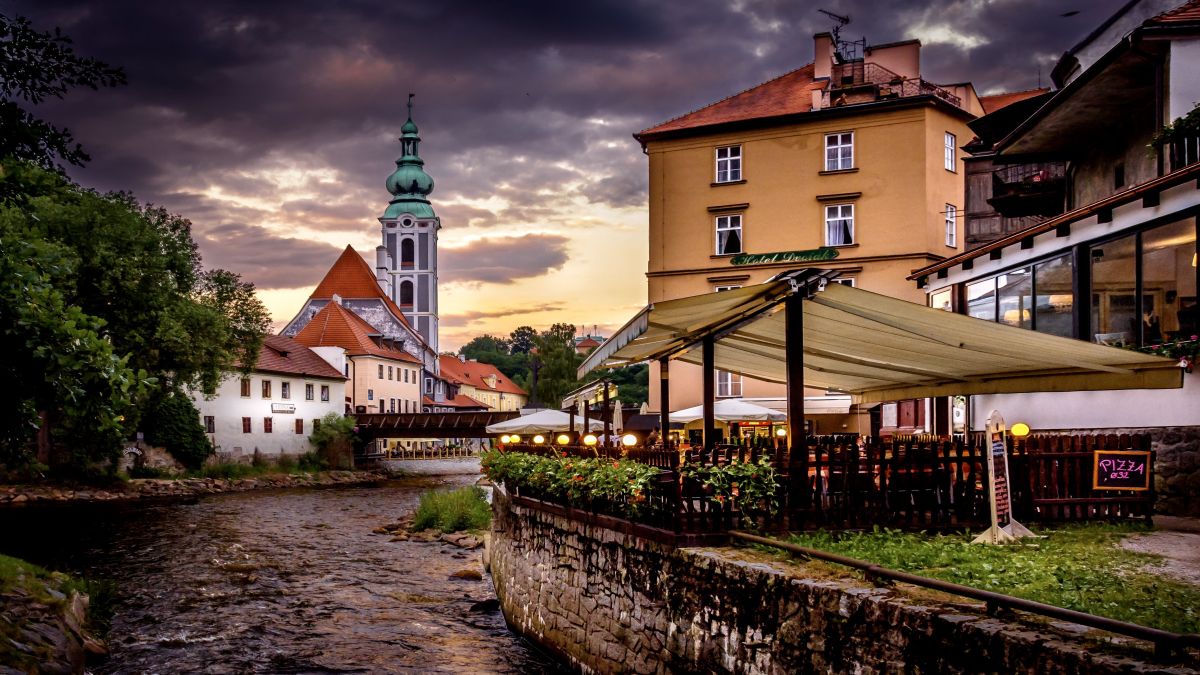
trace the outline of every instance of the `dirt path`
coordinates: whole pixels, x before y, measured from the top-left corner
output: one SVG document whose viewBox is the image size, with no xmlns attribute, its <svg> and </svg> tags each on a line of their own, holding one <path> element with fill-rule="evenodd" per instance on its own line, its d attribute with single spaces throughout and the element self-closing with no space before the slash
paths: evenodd
<svg viewBox="0 0 1200 675">
<path fill-rule="evenodd" d="M 1121 542 L 1121 547 L 1137 552 L 1154 554 L 1163 556 L 1162 562 L 1149 567 L 1154 571 L 1186 583 L 1200 585 L 1200 532 L 1158 531 L 1151 533 L 1131 536 Z"/>
</svg>

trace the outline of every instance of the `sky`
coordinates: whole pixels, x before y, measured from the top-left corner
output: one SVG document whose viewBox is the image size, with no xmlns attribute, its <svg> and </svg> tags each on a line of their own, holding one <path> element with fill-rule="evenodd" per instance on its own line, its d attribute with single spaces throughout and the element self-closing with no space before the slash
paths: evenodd
<svg viewBox="0 0 1200 675">
<path fill-rule="evenodd" d="M 42 30 L 60 26 L 81 53 L 125 68 L 130 83 L 117 89 L 77 91 L 37 109 L 50 122 L 68 127 L 93 158 L 86 168 L 68 171 L 76 181 L 99 190 L 123 190 L 189 218 L 206 267 L 230 269 L 256 285 L 278 328 L 290 320 L 346 244 L 371 257 L 381 238 L 378 220 L 390 197 L 382 185 L 395 166 L 408 92 L 413 92 L 426 169 L 436 182 L 431 201 L 440 219 L 441 349 L 453 350 L 480 333 L 505 335 L 517 326 L 568 322 L 607 334 L 646 303 L 647 161 L 632 134 L 812 62 L 812 35 L 834 25 L 818 7 L 852 18 L 842 35 L 876 44 L 912 38 L 922 40 L 922 76 L 933 82 L 972 81 L 981 94 L 1028 89 L 1045 82 L 1057 58 L 1123 4 L 1125 0 L 826 1 L 815 3 L 778 0 L 464 1 L 205 0 L 198 2 L 59 0 L 0 0 L 0 12 L 27 16 Z"/>
</svg>

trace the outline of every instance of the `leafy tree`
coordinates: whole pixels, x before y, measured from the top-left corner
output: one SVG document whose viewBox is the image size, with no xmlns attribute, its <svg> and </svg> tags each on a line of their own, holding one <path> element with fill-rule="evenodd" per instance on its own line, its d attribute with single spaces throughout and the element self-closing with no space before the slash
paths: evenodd
<svg viewBox="0 0 1200 675">
<path fill-rule="evenodd" d="M 557 323 L 538 335 L 536 342 L 537 355 L 541 363 L 538 375 L 537 394 L 543 404 L 552 407 L 557 407 L 565 394 L 578 386 L 577 369 L 583 359 L 575 352 L 574 342 L 575 328 L 572 324 Z"/>
<path fill-rule="evenodd" d="M 496 354 L 507 354 L 510 350 L 509 341 L 503 338 L 490 335 L 483 335 L 474 338 L 460 348 L 460 353 L 467 358 L 490 363 L 490 361 L 484 361 L 481 356 Z"/>
<path fill-rule="evenodd" d="M 309 440 L 316 449 L 320 458 L 326 466 L 338 469 L 352 467 L 353 446 L 356 439 L 355 429 L 356 423 L 353 417 L 345 417 L 331 412 L 322 417 L 318 426 L 310 436 Z"/>
<path fill-rule="evenodd" d="M 65 291 L 74 275 L 75 259 L 66 247 L 32 238 L 0 218 L 0 348 L 7 357 L 0 361 L 0 384 L 8 393 L 10 403 L 0 407 L 0 463 L 14 467 L 30 461 L 31 440 L 41 431 L 54 433 L 41 436 L 39 460 L 45 463 L 71 461 L 79 466 L 114 457 L 125 432 L 124 417 L 133 413 L 136 400 L 153 381 L 144 371 L 136 372 L 129 365 L 129 355 L 120 355 L 102 334 L 106 323 L 72 303 Z M 49 443 L 56 440 L 62 453 L 52 457 Z"/>
<path fill-rule="evenodd" d="M 141 426 L 145 431 L 147 443 L 164 447 L 173 457 L 189 469 L 199 469 L 214 450 L 200 423 L 200 414 L 190 398 L 181 392 L 169 392 L 164 395 L 155 396 L 145 410 Z"/>
<path fill-rule="evenodd" d="M 13 18 L 0 14 L 0 157 L 24 160 L 46 169 L 61 170 L 60 160 L 78 166 L 90 159 L 68 129 L 56 127 L 37 117 L 27 109 L 50 99 L 61 99 L 72 89 L 79 87 L 95 89 L 123 84 L 126 80 L 123 71 L 91 58 L 81 57 L 74 52 L 71 40 L 56 28 L 53 32 L 38 31 L 23 17 Z M 21 196 L 18 188 L 0 171 L 0 202 L 8 202 Z"/>
<path fill-rule="evenodd" d="M 535 346 L 535 341 L 538 333 L 530 326 L 525 325 L 517 328 L 511 332 L 509 340 L 510 353 L 515 354 L 528 354 Z"/>
</svg>

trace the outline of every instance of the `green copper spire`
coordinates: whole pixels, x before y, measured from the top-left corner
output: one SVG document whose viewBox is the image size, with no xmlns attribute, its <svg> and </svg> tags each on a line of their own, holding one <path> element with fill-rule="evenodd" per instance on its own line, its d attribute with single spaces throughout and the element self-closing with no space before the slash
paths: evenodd
<svg viewBox="0 0 1200 675">
<path fill-rule="evenodd" d="M 382 218 L 395 218 L 407 212 L 418 218 L 431 218 L 435 216 L 434 212 L 427 197 L 434 189 L 434 181 L 423 169 L 423 160 L 419 157 L 418 150 L 420 139 L 417 126 L 412 119 L 413 94 L 409 93 L 408 118 L 401 130 L 402 155 L 396 162 L 397 169 L 386 179 L 386 187 L 393 196 Z"/>
</svg>

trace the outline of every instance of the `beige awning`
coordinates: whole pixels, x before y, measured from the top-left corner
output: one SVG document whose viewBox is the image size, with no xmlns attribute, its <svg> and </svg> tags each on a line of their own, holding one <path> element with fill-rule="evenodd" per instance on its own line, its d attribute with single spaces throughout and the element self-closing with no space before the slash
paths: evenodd
<svg viewBox="0 0 1200 675">
<path fill-rule="evenodd" d="M 759 285 L 649 305 L 595 351 L 579 367 L 580 376 L 598 367 L 614 367 L 665 357 L 702 365 L 701 340 L 710 334 L 714 339 L 715 368 L 771 382 L 786 383 L 785 299 L 792 294 L 795 281 L 807 282 L 815 292 L 803 302 L 803 353 L 805 386 L 852 394 L 857 404 L 949 395 L 1181 387 L 1183 374 L 1172 360 L 980 320 L 825 281 L 832 273 L 821 270 L 799 270 Z"/>
</svg>

